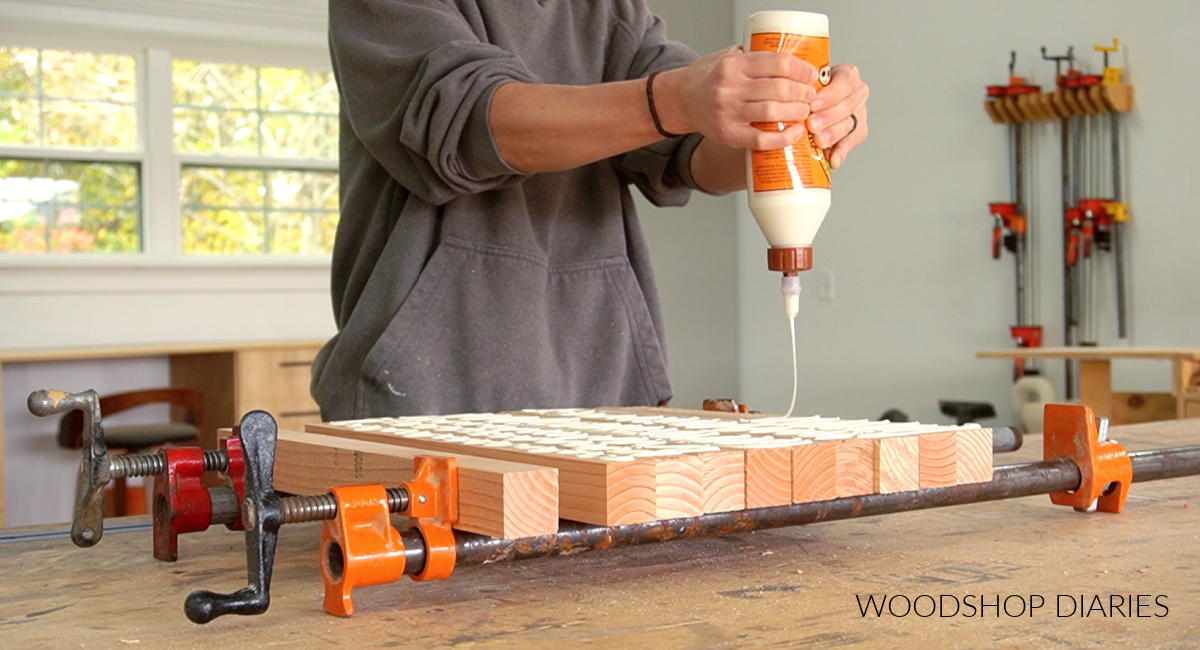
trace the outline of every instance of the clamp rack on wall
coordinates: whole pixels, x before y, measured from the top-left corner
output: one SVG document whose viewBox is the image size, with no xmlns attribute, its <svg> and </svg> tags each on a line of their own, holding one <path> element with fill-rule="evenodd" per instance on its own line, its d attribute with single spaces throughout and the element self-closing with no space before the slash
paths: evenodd
<svg viewBox="0 0 1200 650">
<path fill-rule="evenodd" d="M 1055 91 L 1043 91 L 1011 73 L 1008 86 L 990 86 L 984 108 L 994 123 L 1007 124 L 1015 139 L 1013 181 L 1015 186 L 1013 204 L 993 203 L 989 208 L 996 221 L 993 238 L 993 255 L 998 257 L 996 241 L 1002 232 L 1004 244 L 1017 256 L 1020 269 L 1022 251 L 1009 243 L 1033 236 L 1024 207 L 1034 202 L 1025 200 L 1020 182 L 1025 178 L 1020 158 L 1022 137 L 1028 125 L 1045 120 L 1058 120 L 1061 124 L 1063 268 L 1063 305 L 1064 345 L 1097 345 L 1096 310 L 1096 251 L 1114 253 L 1118 337 L 1128 337 L 1125 225 L 1130 213 L 1123 202 L 1120 132 L 1120 116 L 1133 110 L 1133 87 L 1122 82 L 1122 69 L 1109 66 L 1109 55 L 1117 51 L 1119 42 L 1115 38 L 1112 46 L 1096 46 L 1095 51 L 1103 53 L 1103 75 L 1086 74 L 1075 67 L 1074 48 L 1061 55 L 1050 55 L 1042 47 L 1042 58 L 1055 64 Z M 1021 297 L 1025 290 L 1018 270 L 1018 325 L 1011 330 L 1020 347 L 1038 347 L 1027 342 L 1042 339 L 1040 329 L 1021 321 Z M 1066 362 L 1066 398 L 1076 397 L 1074 361 Z M 1104 149 L 1111 153 L 1106 171 Z M 1021 375 L 1020 359 L 1015 374 Z"/>
<path fill-rule="evenodd" d="M 1010 329 L 1011 336 L 1020 348 L 1036 348 L 1041 346 L 1043 330 L 1036 322 L 1036 298 L 1037 280 L 1031 258 L 1032 245 L 1034 234 L 1030 227 L 1031 217 L 1028 193 L 1026 150 L 1031 141 L 1029 123 L 1025 121 L 1009 121 L 1007 125 L 1009 140 L 1009 157 L 1010 201 L 989 203 L 989 213 L 993 218 L 992 257 L 999 261 L 1004 250 L 1010 251 L 1014 259 L 1016 299 L 1016 322 Z M 987 86 L 988 104 L 1017 104 L 1022 99 L 1040 93 L 1040 87 L 1015 74 L 1017 54 L 1014 50 L 1010 55 L 1008 84 Z M 1013 380 L 1038 372 L 1022 358 L 1014 358 Z"/>
</svg>

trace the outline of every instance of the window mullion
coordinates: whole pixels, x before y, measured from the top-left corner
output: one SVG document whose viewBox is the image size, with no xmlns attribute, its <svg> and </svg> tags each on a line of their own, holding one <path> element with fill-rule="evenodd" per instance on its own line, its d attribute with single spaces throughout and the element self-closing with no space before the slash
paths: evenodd
<svg viewBox="0 0 1200 650">
<path fill-rule="evenodd" d="M 173 112 L 172 61 L 170 51 L 150 47 L 146 52 L 146 74 L 144 78 L 143 107 L 143 180 L 144 184 L 143 225 L 146 253 L 168 255 L 182 252 L 182 234 L 179 195 L 180 171 L 173 144 Z"/>
</svg>

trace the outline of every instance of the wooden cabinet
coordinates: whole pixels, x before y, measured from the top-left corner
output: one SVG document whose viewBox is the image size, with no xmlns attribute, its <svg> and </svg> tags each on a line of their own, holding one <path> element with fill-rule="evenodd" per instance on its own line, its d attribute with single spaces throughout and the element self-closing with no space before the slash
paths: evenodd
<svg viewBox="0 0 1200 650">
<path fill-rule="evenodd" d="M 286 348 L 269 348 L 238 351 L 234 361 L 235 397 L 235 411 L 238 418 L 250 409 L 260 409 L 270 412 L 276 419 L 280 427 L 303 431 L 303 424 L 320 421 L 320 413 L 317 405 L 310 395 L 310 386 L 312 363 L 320 347 L 290 347 Z"/>
<path fill-rule="evenodd" d="M 308 393 L 312 362 L 324 341 L 285 342 L 164 344 L 17 350 L 0 350 L 0 371 L 4 364 L 116 359 L 121 358 L 165 358 L 169 360 L 171 385 L 200 389 L 204 395 L 202 447 L 215 449 L 218 429 L 235 426 L 246 412 L 256 409 L 266 410 L 274 416 L 281 427 L 302 430 L 305 424 L 320 421 L 319 410 Z M 0 527 L 5 522 L 4 483 L 4 421 L 0 410 Z"/>
<path fill-rule="evenodd" d="M 244 414 L 252 410 L 265 410 L 274 417 L 281 428 L 303 430 L 304 424 L 320 421 L 319 409 L 309 392 L 312 363 L 321 346 L 312 344 L 246 346 L 222 351 L 172 354 L 170 360 L 172 385 L 194 387 L 204 392 L 205 429 L 201 439 L 202 446 L 209 449 L 216 445 L 216 430 L 236 425 Z"/>
</svg>

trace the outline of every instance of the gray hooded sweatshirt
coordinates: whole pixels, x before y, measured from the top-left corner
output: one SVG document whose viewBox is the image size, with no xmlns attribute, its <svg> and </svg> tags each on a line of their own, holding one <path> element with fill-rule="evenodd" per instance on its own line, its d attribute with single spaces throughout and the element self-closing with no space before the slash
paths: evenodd
<svg viewBox="0 0 1200 650">
<path fill-rule="evenodd" d="M 330 50 L 340 92 L 340 217 L 332 265 L 332 299 L 338 333 L 325 345 L 314 364 L 312 392 L 326 421 L 381 416 L 499 411 L 525 408 L 657 404 L 671 397 L 660 306 L 646 245 L 628 186 L 633 184 L 656 205 L 683 205 L 695 187 L 687 166 L 699 135 L 670 139 L 618 156 L 564 172 L 525 174 L 509 166 L 499 154 L 487 118 L 494 90 L 508 81 L 584 85 L 638 78 L 691 63 L 697 57 L 689 48 L 666 39 L 662 22 L 637 0 L 330 0 Z"/>
</svg>

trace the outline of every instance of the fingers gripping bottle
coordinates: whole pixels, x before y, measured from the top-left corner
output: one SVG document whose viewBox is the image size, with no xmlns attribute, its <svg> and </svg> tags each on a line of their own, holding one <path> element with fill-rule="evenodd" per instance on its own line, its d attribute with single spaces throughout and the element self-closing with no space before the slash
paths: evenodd
<svg viewBox="0 0 1200 650">
<path fill-rule="evenodd" d="M 806 134 L 785 149 L 747 152 L 748 188 L 749 207 L 768 243 L 768 269 L 782 273 L 785 311 L 792 320 L 798 311 L 800 286 L 798 273 L 812 268 L 812 242 L 830 206 L 831 188 L 831 172 L 823 150 L 815 145 L 810 134 Z M 828 84 L 830 79 L 830 58 L 828 16 L 821 14 L 797 11 L 763 11 L 747 17 L 744 28 L 744 51 L 773 51 L 793 54 L 814 66 L 820 73 L 815 86 L 818 90 Z M 761 130 L 783 131 L 787 123 L 754 123 Z"/>
</svg>

